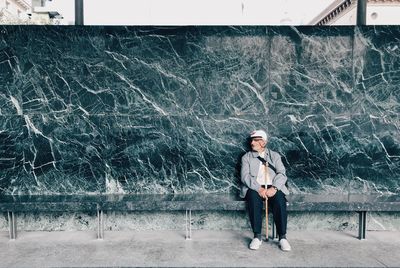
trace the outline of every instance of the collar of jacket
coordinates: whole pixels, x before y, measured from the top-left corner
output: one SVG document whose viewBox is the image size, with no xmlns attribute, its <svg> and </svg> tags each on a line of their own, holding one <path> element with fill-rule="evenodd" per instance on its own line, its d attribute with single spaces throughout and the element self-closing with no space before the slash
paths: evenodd
<svg viewBox="0 0 400 268">
<path fill-rule="evenodd" d="M 260 154 L 256 151 L 251 151 L 251 153 L 253 157 L 253 158 L 257 158 L 259 155 Z M 268 155 L 269 157 L 269 150 L 266 149 L 265 152 L 265 159 Z"/>
</svg>

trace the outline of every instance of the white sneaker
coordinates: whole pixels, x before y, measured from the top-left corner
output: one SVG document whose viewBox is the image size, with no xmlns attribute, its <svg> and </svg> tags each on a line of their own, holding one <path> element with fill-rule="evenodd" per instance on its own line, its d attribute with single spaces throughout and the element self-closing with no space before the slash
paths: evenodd
<svg viewBox="0 0 400 268">
<path fill-rule="evenodd" d="M 279 241 L 279 245 L 281 249 L 281 250 L 286 251 L 290 251 L 291 249 L 291 247 L 287 239 L 282 239 Z"/>
<path fill-rule="evenodd" d="M 260 245 L 262 244 L 262 241 L 261 240 L 257 238 L 253 238 L 249 246 L 250 249 L 255 250 L 259 249 Z"/>
</svg>

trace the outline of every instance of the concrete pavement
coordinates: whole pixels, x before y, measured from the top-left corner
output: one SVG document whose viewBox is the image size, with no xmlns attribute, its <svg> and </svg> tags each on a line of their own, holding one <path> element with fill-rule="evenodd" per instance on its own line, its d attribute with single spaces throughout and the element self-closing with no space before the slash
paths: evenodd
<svg viewBox="0 0 400 268">
<path fill-rule="evenodd" d="M 170 267 L 400 267 L 400 232 L 385 231 L 367 232 L 367 239 L 361 241 L 356 238 L 356 234 L 346 232 L 330 231 L 296 231 L 288 233 L 288 238 L 292 246 L 292 252 L 282 252 L 278 247 L 278 241 L 264 242 L 258 251 L 252 251 L 247 248 L 252 235 L 250 231 L 224 231 L 194 230 L 192 240 L 188 241 L 184 240 L 184 231 L 131 231 L 105 232 L 105 240 L 96 240 L 94 232 L 83 231 L 65 232 L 20 232 L 16 241 L 8 241 L 8 233 L 0 232 L 0 267 L 141 267 L 145 266 Z"/>
</svg>

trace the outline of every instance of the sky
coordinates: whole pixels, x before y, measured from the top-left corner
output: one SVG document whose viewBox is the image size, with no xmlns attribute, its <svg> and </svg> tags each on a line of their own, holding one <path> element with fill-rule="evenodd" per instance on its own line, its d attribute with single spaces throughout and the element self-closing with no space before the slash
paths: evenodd
<svg viewBox="0 0 400 268">
<path fill-rule="evenodd" d="M 84 0 L 84 16 L 86 25 L 255 25 L 302 25 L 308 23 L 335 0 Z M 74 24 L 74 6 L 75 0 L 53 0 L 46 5 L 56 8 L 64 17 L 69 24 Z"/>
</svg>

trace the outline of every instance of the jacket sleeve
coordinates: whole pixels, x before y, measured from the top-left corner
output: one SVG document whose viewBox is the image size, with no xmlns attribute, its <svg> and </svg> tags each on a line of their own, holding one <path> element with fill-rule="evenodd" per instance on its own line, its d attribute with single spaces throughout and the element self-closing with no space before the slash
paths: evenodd
<svg viewBox="0 0 400 268">
<path fill-rule="evenodd" d="M 248 187 L 253 190 L 258 191 L 261 187 L 261 185 L 254 179 L 252 179 L 252 177 L 250 174 L 250 165 L 248 155 L 244 155 L 241 160 L 241 182 Z"/>
<path fill-rule="evenodd" d="M 281 156 L 278 154 L 276 154 L 274 158 L 274 162 L 276 170 L 276 175 L 273 180 L 272 184 L 279 190 L 284 186 L 287 180 L 286 171 L 281 159 Z"/>
</svg>

